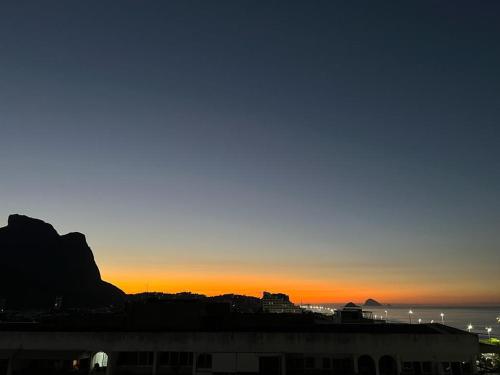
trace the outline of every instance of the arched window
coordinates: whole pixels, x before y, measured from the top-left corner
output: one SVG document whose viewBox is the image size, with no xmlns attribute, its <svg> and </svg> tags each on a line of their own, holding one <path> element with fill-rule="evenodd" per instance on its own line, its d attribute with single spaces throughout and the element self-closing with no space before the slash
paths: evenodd
<svg viewBox="0 0 500 375">
<path fill-rule="evenodd" d="M 96 370 L 106 368 L 108 363 L 108 355 L 104 352 L 101 351 L 96 353 L 92 356 L 91 365 L 91 370 Z"/>
</svg>

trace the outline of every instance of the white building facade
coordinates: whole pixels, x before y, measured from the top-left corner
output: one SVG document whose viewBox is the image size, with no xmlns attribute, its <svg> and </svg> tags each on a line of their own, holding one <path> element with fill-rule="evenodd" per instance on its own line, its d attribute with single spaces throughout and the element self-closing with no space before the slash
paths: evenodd
<svg viewBox="0 0 500 375">
<path fill-rule="evenodd" d="M 134 374 L 189 374 L 204 375 L 255 374 L 278 375 L 319 374 L 364 374 L 368 375 L 423 374 L 467 375 L 475 372 L 475 361 L 479 353 L 479 342 L 475 335 L 438 325 L 419 325 L 417 329 L 387 324 L 385 328 L 373 329 L 372 325 L 337 325 L 318 330 L 212 331 L 173 331 L 151 332 L 137 331 L 93 332 L 16 330 L 0 331 L 0 343 L 1 373 L 9 375 L 76 374 L 101 373 L 111 375 Z"/>
</svg>

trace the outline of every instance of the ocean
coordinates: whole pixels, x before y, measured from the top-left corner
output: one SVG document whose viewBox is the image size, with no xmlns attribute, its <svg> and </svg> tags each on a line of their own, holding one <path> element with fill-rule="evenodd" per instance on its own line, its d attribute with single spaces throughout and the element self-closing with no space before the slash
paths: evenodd
<svg viewBox="0 0 500 375">
<path fill-rule="evenodd" d="M 411 317 L 412 323 L 417 324 L 420 318 L 422 323 L 429 323 L 433 321 L 437 323 L 444 321 L 444 324 L 463 330 L 468 330 L 469 323 L 473 327 L 470 331 L 477 334 L 483 338 L 487 338 L 488 334 L 486 328 L 491 327 L 491 337 L 500 338 L 500 306 L 465 307 L 445 306 L 400 306 L 368 307 L 363 307 L 363 310 L 372 312 L 375 317 L 385 319 L 387 310 L 387 320 L 390 322 L 400 322 L 409 323 L 409 311 L 412 311 Z M 322 305 L 326 307 L 341 308 L 343 305 Z M 440 313 L 444 314 L 442 319 Z"/>
</svg>

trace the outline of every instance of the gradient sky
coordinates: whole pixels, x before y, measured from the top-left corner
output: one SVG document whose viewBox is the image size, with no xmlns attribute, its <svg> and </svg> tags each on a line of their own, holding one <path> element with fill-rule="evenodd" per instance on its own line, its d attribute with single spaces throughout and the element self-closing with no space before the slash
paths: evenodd
<svg viewBox="0 0 500 375">
<path fill-rule="evenodd" d="M 375 298 L 384 302 L 457 303 L 500 302 L 500 10 L 500 2 L 422 1 L 404 2 L 300 1 L 17 1 L 0 2 L 0 214 L 2 226 L 10 213 L 22 213 L 51 222 L 60 233 L 79 231 L 85 233 L 104 278 L 129 292 L 148 291 L 259 294 L 264 290 L 287 292 L 295 302 L 334 302 Z"/>
</svg>

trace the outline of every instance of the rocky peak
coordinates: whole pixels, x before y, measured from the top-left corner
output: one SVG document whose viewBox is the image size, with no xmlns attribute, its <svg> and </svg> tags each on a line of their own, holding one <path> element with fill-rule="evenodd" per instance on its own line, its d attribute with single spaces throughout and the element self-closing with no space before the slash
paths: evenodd
<svg viewBox="0 0 500 375">
<path fill-rule="evenodd" d="M 8 227 L 7 227 L 9 231 L 27 233 L 31 235 L 36 235 L 44 237 L 54 237 L 58 235 L 56 230 L 53 227 L 53 226 L 39 219 L 32 218 L 24 215 L 13 214 L 8 217 Z"/>
<path fill-rule="evenodd" d="M 124 301 L 124 293 L 112 285 L 102 281 L 99 270 L 95 262 L 92 251 L 88 245 L 84 234 L 73 232 L 60 236 L 51 225 L 41 220 L 32 218 L 22 215 L 10 215 L 8 221 L 8 226 L 0 228 L 0 259 L 2 259 L 2 272 L 0 272 L 0 298 L 7 299 L 7 307 L 36 307 L 51 306 L 56 296 L 63 296 L 66 306 L 102 306 L 120 303 Z"/>
</svg>

